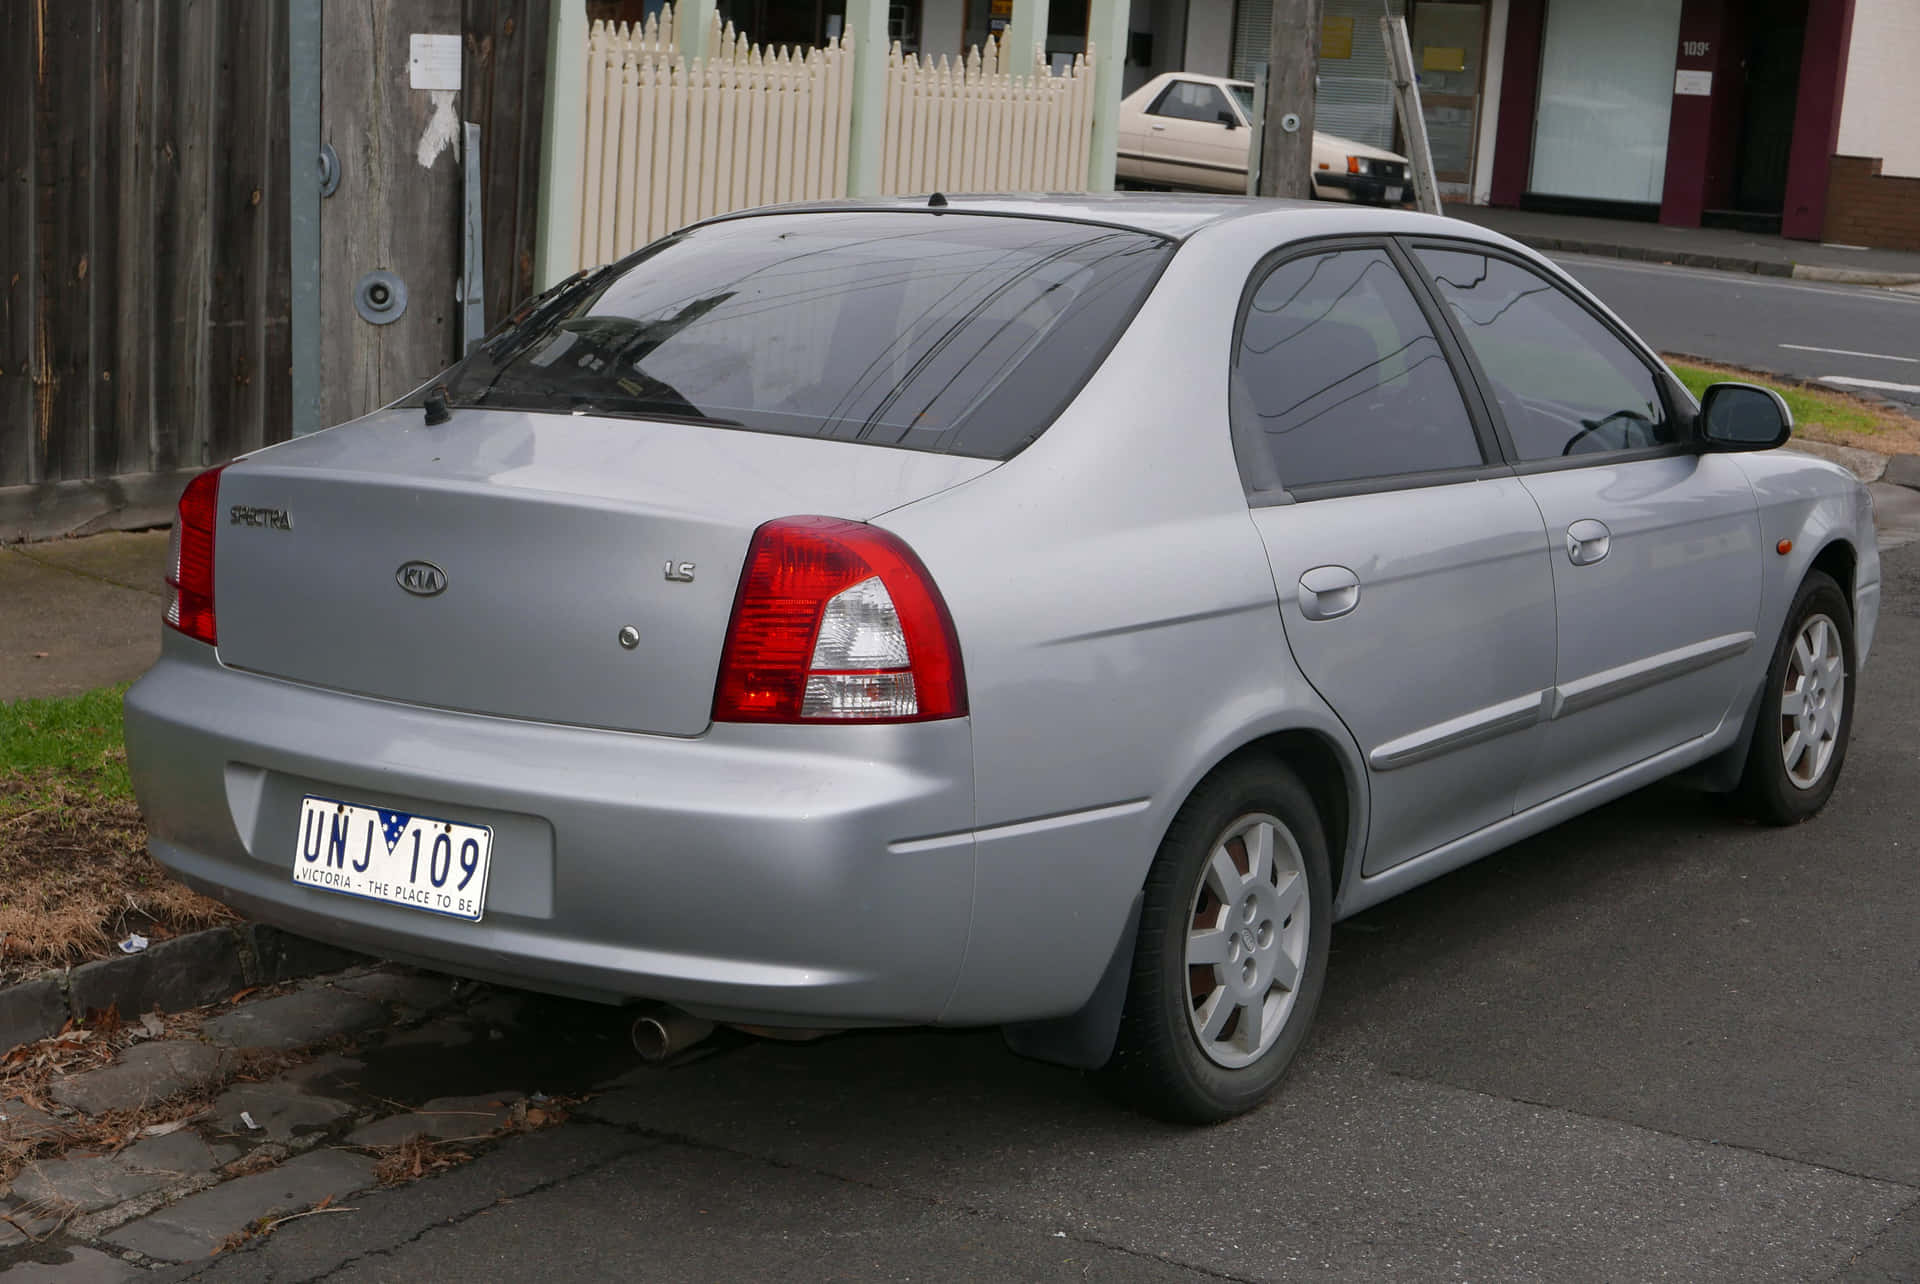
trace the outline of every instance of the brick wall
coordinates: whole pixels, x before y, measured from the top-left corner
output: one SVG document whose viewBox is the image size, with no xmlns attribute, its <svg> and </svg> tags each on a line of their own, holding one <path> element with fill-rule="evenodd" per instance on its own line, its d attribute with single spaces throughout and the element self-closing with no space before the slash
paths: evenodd
<svg viewBox="0 0 1920 1284">
<path fill-rule="evenodd" d="M 1881 158 L 1834 156 L 1830 168 L 1825 224 L 1821 239 L 1828 242 L 1901 250 L 1920 250 L 1920 177 L 1883 176 Z"/>
</svg>

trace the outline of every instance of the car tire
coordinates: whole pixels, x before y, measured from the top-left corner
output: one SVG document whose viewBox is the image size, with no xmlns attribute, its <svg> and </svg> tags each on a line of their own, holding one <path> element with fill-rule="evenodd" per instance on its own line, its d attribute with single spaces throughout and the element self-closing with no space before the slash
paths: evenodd
<svg viewBox="0 0 1920 1284">
<path fill-rule="evenodd" d="M 1102 1074 L 1111 1090 L 1144 1113 L 1181 1123 L 1216 1123 L 1254 1108 L 1272 1092 L 1305 1039 L 1323 988 L 1331 929 L 1331 884 L 1325 837 L 1311 797 L 1292 771 L 1273 759 L 1251 756 L 1223 766 L 1195 788 L 1170 825 L 1146 880 L 1137 945 L 1115 1052 Z"/>
<path fill-rule="evenodd" d="M 1815 815 L 1831 797 L 1845 758 L 1852 723 L 1855 659 L 1852 616 L 1847 598 L 1833 579 L 1815 570 L 1800 585 L 1769 667 L 1737 797 L 1743 811 L 1759 822 L 1774 825 L 1797 824 Z"/>
</svg>

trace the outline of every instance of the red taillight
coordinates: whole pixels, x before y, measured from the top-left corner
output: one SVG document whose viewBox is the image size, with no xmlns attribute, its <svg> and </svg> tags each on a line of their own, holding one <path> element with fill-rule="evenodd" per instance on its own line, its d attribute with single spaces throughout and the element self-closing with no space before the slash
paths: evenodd
<svg viewBox="0 0 1920 1284">
<path fill-rule="evenodd" d="M 180 499 L 171 538 L 166 582 L 174 591 L 165 617 L 167 624 L 209 645 L 218 644 L 214 603 L 214 557 L 219 481 L 224 465 L 199 474 L 188 483 Z"/>
<path fill-rule="evenodd" d="M 756 531 L 747 554 L 720 665 L 712 717 L 723 722 L 910 722 L 962 716 L 967 710 L 959 647 L 949 613 L 925 568 L 907 545 L 890 533 L 870 525 L 824 517 L 796 517 L 767 522 Z"/>
</svg>

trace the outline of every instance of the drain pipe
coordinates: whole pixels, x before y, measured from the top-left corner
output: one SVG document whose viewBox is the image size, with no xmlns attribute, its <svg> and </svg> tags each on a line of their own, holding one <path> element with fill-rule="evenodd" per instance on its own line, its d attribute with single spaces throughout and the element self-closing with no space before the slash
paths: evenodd
<svg viewBox="0 0 1920 1284">
<path fill-rule="evenodd" d="M 631 1032 L 633 1046 L 643 1060 L 650 1062 L 664 1061 L 708 1038 L 715 1030 L 714 1024 L 669 1006 L 662 1006 L 651 1010 L 634 1021 Z"/>
</svg>

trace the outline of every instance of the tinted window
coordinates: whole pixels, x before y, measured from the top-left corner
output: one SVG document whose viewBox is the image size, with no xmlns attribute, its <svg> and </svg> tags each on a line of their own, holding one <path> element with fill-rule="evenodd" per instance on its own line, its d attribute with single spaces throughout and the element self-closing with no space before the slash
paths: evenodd
<svg viewBox="0 0 1920 1284">
<path fill-rule="evenodd" d="M 1531 460 L 1654 447 L 1677 440 L 1652 372 L 1626 344 L 1576 301 L 1540 275 L 1501 258 L 1468 252 L 1421 249 L 1418 256 L 1434 279 L 1492 386 L 1520 459 Z"/>
<path fill-rule="evenodd" d="M 1041 433 L 1119 337 L 1171 251 L 1171 243 L 1144 234 L 1052 220 L 910 213 L 778 215 L 717 223 L 670 238 L 542 303 L 518 324 L 489 339 L 445 380 L 454 404 L 688 419 L 728 427 L 995 458 L 1006 458 Z"/>
<path fill-rule="evenodd" d="M 1176 79 L 1149 110 L 1149 114 L 1218 124 L 1220 112 L 1230 111 L 1226 97 L 1216 86 Z"/>
<path fill-rule="evenodd" d="M 1264 447 L 1279 485 L 1290 487 L 1478 465 L 1484 461 L 1459 389 L 1436 338 L 1397 269 L 1383 249 L 1358 249 L 1292 259 L 1276 267 L 1260 284 L 1250 304 L 1237 349 L 1234 398 L 1238 433 L 1243 449 Z"/>
</svg>

